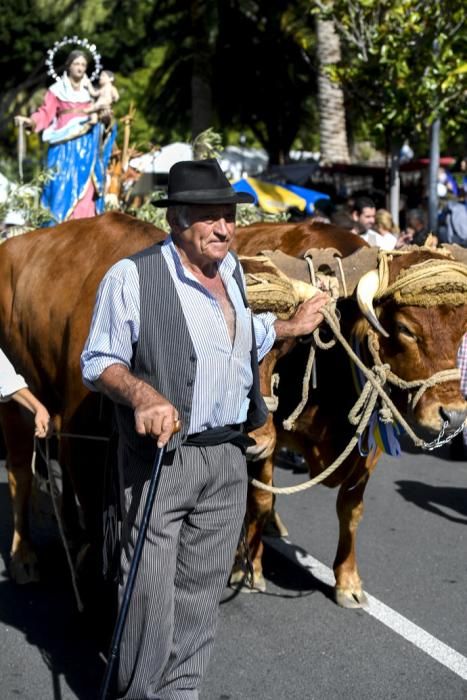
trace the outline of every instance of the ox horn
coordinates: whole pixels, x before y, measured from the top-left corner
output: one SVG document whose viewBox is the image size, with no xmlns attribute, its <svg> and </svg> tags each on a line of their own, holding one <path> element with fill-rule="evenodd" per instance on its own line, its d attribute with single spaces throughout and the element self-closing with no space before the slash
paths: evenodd
<svg viewBox="0 0 467 700">
<path fill-rule="evenodd" d="M 456 244 L 443 244 L 441 247 L 442 250 L 448 250 L 457 261 L 467 265 L 467 249 Z"/>
<path fill-rule="evenodd" d="M 313 297 L 317 293 L 318 289 L 311 284 L 295 279 L 290 279 L 292 286 L 297 297 L 299 302 L 305 301 Z"/>
<path fill-rule="evenodd" d="M 376 315 L 373 305 L 373 301 L 379 287 L 379 275 L 377 270 L 371 270 L 363 275 L 359 280 L 356 291 L 357 302 L 362 313 L 374 328 L 385 337 L 390 336 L 380 323 Z"/>
</svg>

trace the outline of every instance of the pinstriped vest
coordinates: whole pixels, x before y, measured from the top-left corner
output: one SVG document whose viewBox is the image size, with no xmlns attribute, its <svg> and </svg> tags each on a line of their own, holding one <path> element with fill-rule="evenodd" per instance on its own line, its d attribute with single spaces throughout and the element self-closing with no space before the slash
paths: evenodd
<svg viewBox="0 0 467 700">
<path fill-rule="evenodd" d="M 134 375 L 151 385 L 178 409 L 181 422 L 181 431 L 172 436 L 167 446 L 169 450 L 178 447 L 186 437 L 190 423 L 191 409 L 197 365 L 197 359 L 178 295 L 161 251 L 161 244 L 157 244 L 131 257 L 138 270 L 140 289 L 140 326 L 139 337 L 133 351 L 132 370 Z M 128 407 L 116 404 L 117 418 L 120 435 L 130 451 L 134 451 L 149 459 L 153 457 L 155 442 L 153 438 L 140 436 L 135 432 L 133 411 Z M 248 395 L 250 402 L 246 425 L 246 430 L 252 430 L 264 424 L 269 413 L 259 390 L 259 371 L 254 330 L 252 325 L 252 340 L 251 359 L 253 384 Z M 238 262 L 233 274 L 241 292 L 244 303 L 248 307 Z"/>
</svg>

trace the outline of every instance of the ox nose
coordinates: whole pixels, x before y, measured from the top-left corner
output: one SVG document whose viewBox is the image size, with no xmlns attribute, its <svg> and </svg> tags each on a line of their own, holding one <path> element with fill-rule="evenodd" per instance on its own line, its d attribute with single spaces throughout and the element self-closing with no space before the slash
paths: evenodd
<svg viewBox="0 0 467 700">
<path fill-rule="evenodd" d="M 448 423 L 448 429 L 455 430 L 461 426 L 465 420 L 467 416 L 467 410 L 449 410 L 442 406 L 441 406 L 439 410 L 442 419 Z"/>
</svg>

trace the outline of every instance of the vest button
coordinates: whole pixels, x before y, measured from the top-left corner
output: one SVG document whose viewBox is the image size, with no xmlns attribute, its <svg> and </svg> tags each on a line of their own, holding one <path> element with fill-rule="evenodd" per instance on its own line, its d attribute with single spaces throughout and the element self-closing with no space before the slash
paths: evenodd
<svg viewBox="0 0 467 700">
<path fill-rule="evenodd" d="M 189 359 L 190 359 L 191 362 L 195 362 L 196 361 L 196 357 L 195 355 L 191 355 Z"/>
<path fill-rule="evenodd" d="M 194 383 L 194 381 L 195 380 L 191 379 L 187 381 L 187 385 L 188 387 L 192 387 Z"/>
</svg>

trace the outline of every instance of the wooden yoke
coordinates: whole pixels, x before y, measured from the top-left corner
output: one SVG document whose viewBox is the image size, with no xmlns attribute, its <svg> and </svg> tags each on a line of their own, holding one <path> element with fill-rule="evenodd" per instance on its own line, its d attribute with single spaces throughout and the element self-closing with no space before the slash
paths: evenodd
<svg viewBox="0 0 467 700">
<path fill-rule="evenodd" d="M 343 259 L 334 248 L 326 249 L 309 249 L 306 254 L 311 259 L 315 273 L 320 272 L 331 275 L 336 278 L 339 283 L 339 299 L 345 296 L 344 289 L 342 283 L 342 277 L 336 257 L 340 257 L 340 263 L 344 273 L 347 296 L 352 295 L 362 275 L 371 270 L 377 268 L 378 248 L 362 247 Z M 290 256 L 280 251 L 262 251 L 262 255 L 270 259 L 277 267 L 283 273 L 288 277 L 310 283 L 311 279 L 310 268 L 306 259 Z"/>
</svg>

